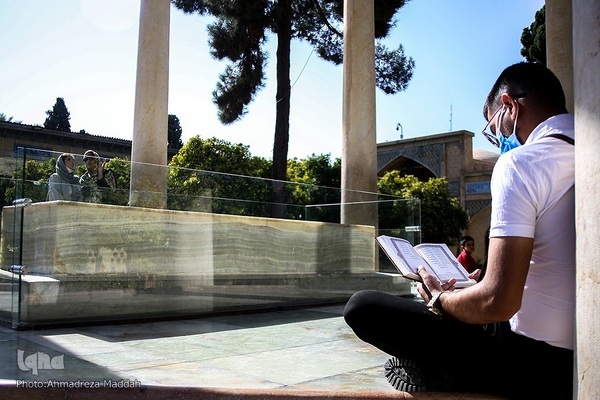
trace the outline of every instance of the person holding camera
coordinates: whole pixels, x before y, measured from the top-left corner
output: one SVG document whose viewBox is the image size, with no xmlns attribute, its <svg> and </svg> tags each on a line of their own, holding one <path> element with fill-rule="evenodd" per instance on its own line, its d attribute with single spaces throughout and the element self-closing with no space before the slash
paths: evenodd
<svg viewBox="0 0 600 400">
<path fill-rule="evenodd" d="M 104 191 L 110 191 L 114 192 L 116 189 L 116 178 L 114 173 L 109 169 L 105 168 L 106 161 L 100 159 L 98 153 L 92 150 L 87 150 L 84 154 L 83 159 L 87 169 L 80 179 L 81 190 L 83 195 L 83 201 L 93 203 L 102 203 Z"/>
</svg>

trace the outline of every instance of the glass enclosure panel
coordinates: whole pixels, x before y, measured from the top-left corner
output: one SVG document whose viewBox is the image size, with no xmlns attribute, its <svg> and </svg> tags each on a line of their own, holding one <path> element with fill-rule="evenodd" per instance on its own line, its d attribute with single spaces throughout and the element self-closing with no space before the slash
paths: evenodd
<svg viewBox="0 0 600 400">
<path fill-rule="evenodd" d="M 378 200 L 374 202 L 377 207 L 378 215 L 378 224 L 377 235 L 385 235 L 404 238 L 408 240 L 414 245 L 421 244 L 421 203 L 420 199 L 400 199 L 385 195 L 378 195 Z M 318 204 L 306 206 L 306 219 L 318 221 L 329 216 L 339 221 L 341 209 L 341 203 L 334 204 Z M 378 270 L 382 272 L 396 272 L 395 268 L 382 250 L 377 247 L 378 255 Z"/>
<path fill-rule="evenodd" d="M 418 201 L 370 194 L 379 213 L 379 232 L 372 226 L 340 224 L 341 189 L 174 167 L 150 166 L 155 178 L 147 183 L 147 190 L 133 189 L 130 183 L 133 170 L 146 168 L 121 159 L 104 160 L 104 184 L 96 185 L 70 177 L 68 169 L 50 180 L 61 154 L 44 150 L 20 149 L 15 160 L 15 169 L 2 213 L 0 282 L 3 292 L 0 317 L 16 327 L 91 321 L 107 321 L 200 315 L 217 312 L 328 303 L 345 301 L 352 293 L 369 287 L 399 294 L 410 294 L 410 284 L 378 271 L 391 271 L 385 260 L 377 269 L 375 235 L 382 234 L 406 237 L 415 243 L 420 242 L 420 205 Z M 76 153 L 74 175 L 83 176 L 86 171 L 82 155 Z M 145 201 L 158 202 L 161 206 L 148 207 Z"/>
<path fill-rule="evenodd" d="M 11 179 L 3 178 L 2 183 L 2 189 L 8 188 L 13 189 L 5 192 L 5 203 L 13 204 L 12 210 L 2 213 L 1 221 L 2 229 L 0 237 L 6 244 L 6 251 L 2 251 L 2 268 L 0 268 L 0 320 L 18 324 L 19 314 L 21 304 L 19 296 L 20 292 L 22 274 L 26 271 L 22 267 L 22 255 L 23 243 L 22 228 L 24 221 L 24 207 L 31 202 L 22 200 L 24 185 L 24 171 L 25 155 L 21 147 L 15 153 L 13 172 Z M 5 234 L 4 226 L 8 227 Z"/>
</svg>

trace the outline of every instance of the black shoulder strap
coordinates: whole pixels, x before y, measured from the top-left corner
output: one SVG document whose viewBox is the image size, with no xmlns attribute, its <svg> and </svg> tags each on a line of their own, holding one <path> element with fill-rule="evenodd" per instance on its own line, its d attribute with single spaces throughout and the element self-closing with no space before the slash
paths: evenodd
<svg viewBox="0 0 600 400">
<path fill-rule="evenodd" d="M 547 137 L 552 137 L 560 139 L 572 145 L 574 145 L 575 142 L 574 139 L 562 134 L 551 134 L 546 136 Z"/>
</svg>

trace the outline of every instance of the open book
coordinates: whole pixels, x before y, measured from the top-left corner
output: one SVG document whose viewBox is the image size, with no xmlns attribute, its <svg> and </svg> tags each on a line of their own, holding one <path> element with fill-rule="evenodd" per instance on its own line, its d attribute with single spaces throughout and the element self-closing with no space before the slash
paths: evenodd
<svg viewBox="0 0 600 400">
<path fill-rule="evenodd" d="M 445 283 L 452 278 L 456 279 L 456 287 L 461 288 L 470 286 L 476 283 L 476 281 L 468 277 L 468 273 L 452 253 L 446 244 L 421 244 L 413 247 L 410 242 L 404 239 L 382 235 L 376 238 L 378 243 L 401 275 L 409 279 L 421 281 L 421 279 L 417 272 L 418 265 L 423 265 L 429 273 L 437 277 L 440 282 Z"/>
</svg>

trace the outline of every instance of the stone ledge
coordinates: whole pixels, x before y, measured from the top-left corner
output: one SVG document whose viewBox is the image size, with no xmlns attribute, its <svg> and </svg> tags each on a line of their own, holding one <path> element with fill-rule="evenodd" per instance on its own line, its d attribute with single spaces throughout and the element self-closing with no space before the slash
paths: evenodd
<svg viewBox="0 0 600 400">
<path fill-rule="evenodd" d="M 22 275 L 0 269 L 0 279 L 2 279 L 4 284 L 0 287 L 0 291 L 13 291 L 14 285 L 18 285 L 20 280 L 21 297 L 25 303 L 37 306 L 44 305 L 56 305 L 59 293 L 60 280 L 47 276 L 41 276 L 24 274 Z"/>
<path fill-rule="evenodd" d="M 329 391 L 315 390 L 271 389 L 234 389 L 156 386 L 143 386 L 139 388 L 120 389 L 106 388 L 48 388 L 44 389 L 28 388 L 18 388 L 14 385 L 2 384 L 0 388 L 3 400 L 20 400 L 24 398 L 31 400 L 68 400 L 72 399 L 95 400 L 104 400 L 108 398 L 112 400 L 173 400 L 198 400 L 284 400 L 288 399 L 315 400 L 325 399 L 356 400 L 401 399 L 470 400 L 495 400 L 504 398 L 490 395 L 473 393 L 446 393 L 434 392 L 412 393 L 389 391 L 360 391 L 338 390 Z"/>
</svg>

